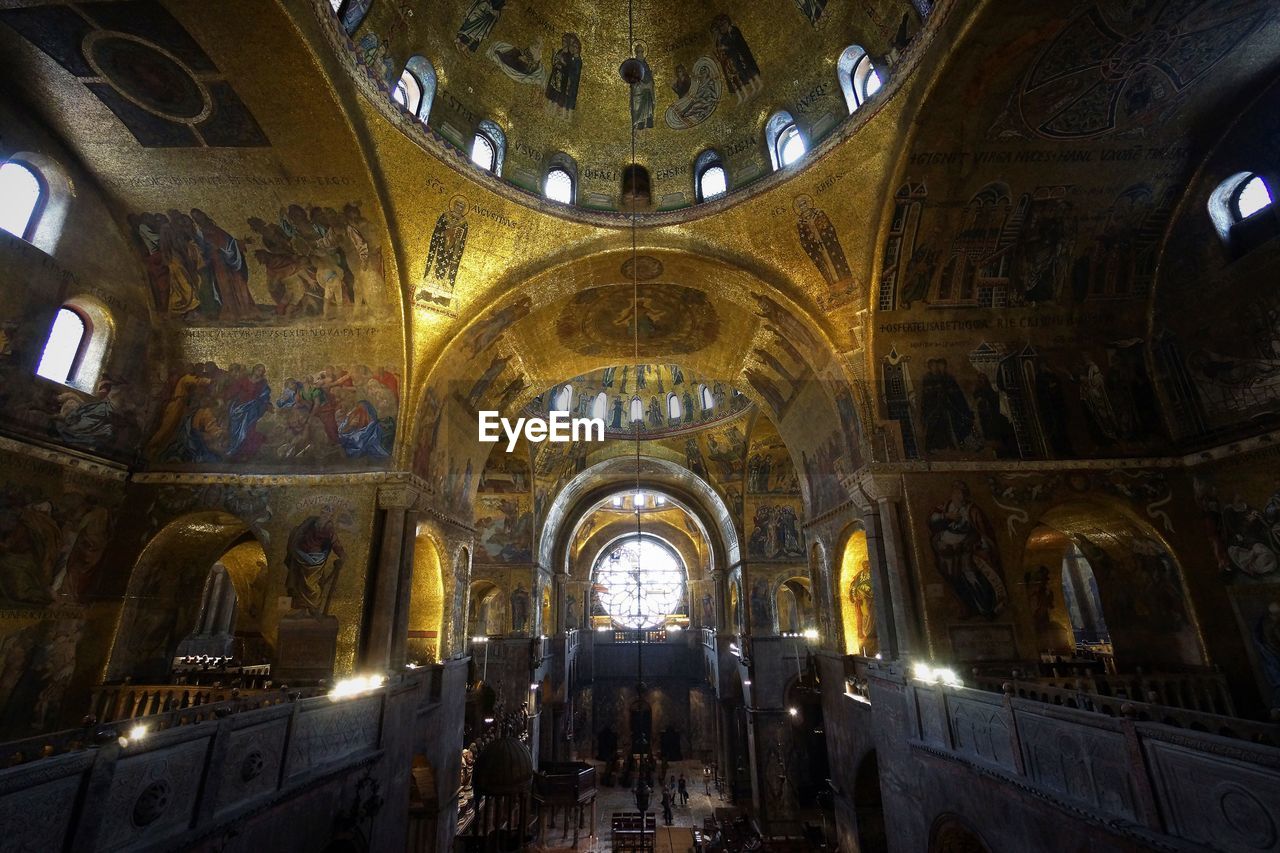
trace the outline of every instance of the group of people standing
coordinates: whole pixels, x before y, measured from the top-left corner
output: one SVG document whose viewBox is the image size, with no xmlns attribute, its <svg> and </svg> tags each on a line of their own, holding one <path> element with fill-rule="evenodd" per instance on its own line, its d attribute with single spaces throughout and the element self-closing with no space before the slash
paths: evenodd
<svg viewBox="0 0 1280 853">
<path fill-rule="evenodd" d="M 673 810 L 676 805 L 687 806 L 689 799 L 689 792 L 686 778 L 682 772 L 678 778 L 674 775 L 669 776 L 667 782 L 663 785 L 661 802 L 664 822 L 669 826 L 673 824 L 674 820 Z"/>
</svg>

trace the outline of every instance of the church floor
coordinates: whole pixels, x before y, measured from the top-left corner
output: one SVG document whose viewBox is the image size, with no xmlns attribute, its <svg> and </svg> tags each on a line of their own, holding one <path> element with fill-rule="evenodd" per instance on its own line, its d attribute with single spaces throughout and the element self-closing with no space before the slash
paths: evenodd
<svg viewBox="0 0 1280 853">
<path fill-rule="evenodd" d="M 566 833 L 562 815 L 557 815 L 556 828 L 547 830 L 542 849 L 550 853 L 562 853 L 566 851 L 591 851 L 601 853 L 613 850 L 610 841 L 611 816 L 616 812 L 635 812 L 633 793 L 628 787 L 602 787 L 598 788 L 596 834 L 594 838 L 584 835 L 588 830 L 584 827 L 580 832 L 578 845 L 573 847 L 573 833 L 571 824 Z M 675 807 L 673 827 L 684 828 L 702 828 L 704 819 L 712 817 L 715 808 L 730 805 L 712 787 L 710 795 L 706 793 L 703 783 L 702 764 L 698 761 L 673 762 L 669 767 L 668 776 L 673 775 L 678 779 L 682 772 L 689 783 L 689 804 Z M 657 851 L 671 849 L 675 853 L 686 853 L 686 846 L 663 848 L 665 826 L 661 812 L 661 791 L 655 791 L 650 809 L 657 815 L 659 832 Z M 601 777 L 604 765 L 593 761 Z"/>
</svg>

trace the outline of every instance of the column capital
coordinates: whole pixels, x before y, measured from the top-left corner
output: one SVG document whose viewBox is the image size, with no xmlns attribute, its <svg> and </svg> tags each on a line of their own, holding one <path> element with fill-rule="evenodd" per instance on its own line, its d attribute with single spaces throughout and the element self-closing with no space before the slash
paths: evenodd
<svg viewBox="0 0 1280 853">
<path fill-rule="evenodd" d="M 382 509 L 396 509 L 407 510 L 414 507 L 420 497 L 418 490 L 406 484 L 380 485 L 377 491 L 377 506 Z"/>
<path fill-rule="evenodd" d="M 884 501 L 895 502 L 901 501 L 903 496 L 903 484 L 901 475 L 897 473 L 877 473 L 869 470 L 865 470 L 857 477 L 855 497 L 862 509 L 868 510 L 877 503 Z"/>
</svg>

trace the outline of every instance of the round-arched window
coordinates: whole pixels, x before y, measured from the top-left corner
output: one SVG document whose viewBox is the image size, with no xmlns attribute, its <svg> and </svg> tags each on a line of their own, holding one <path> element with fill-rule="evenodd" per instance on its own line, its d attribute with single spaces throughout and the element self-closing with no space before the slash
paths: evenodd
<svg viewBox="0 0 1280 853">
<path fill-rule="evenodd" d="M 1238 221 L 1254 215 L 1269 207 L 1273 204 L 1273 197 L 1270 189 L 1264 179 L 1258 175 L 1251 174 L 1241 182 L 1231 199 L 1231 210 L 1233 215 Z"/>
<path fill-rule="evenodd" d="M 44 187 L 37 172 L 24 163 L 11 160 L 0 165 L 0 228 L 19 238 L 28 239 L 34 229 L 45 194 Z"/>
<path fill-rule="evenodd" d="M 593 572 L 596 596 L 604 611 L 618 627 L 640 629 L 661 625 L 667 616 L 683 612 L 686 586 L 686 572 L 682 560 L 672 547 L 656 537 L 640 534 L 634 534 L 609 544 L 597 557 Z"/>
</svg>

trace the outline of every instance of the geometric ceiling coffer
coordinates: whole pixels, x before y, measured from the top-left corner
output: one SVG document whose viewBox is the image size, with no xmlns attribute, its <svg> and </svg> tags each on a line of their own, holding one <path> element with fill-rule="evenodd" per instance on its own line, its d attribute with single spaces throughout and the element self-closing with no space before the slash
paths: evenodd
<svg viewBox="0 0 1280 853">
<path fill-rule="evenodd" d="M 265 147 L 271 143 L 228 81 L 180 23 L 155 0 L 131 0 L 127 2 L 49 5 L 0 11 L 1 20 L 78 78 L 126 127 L 143 147 Z"/>
</svg>

